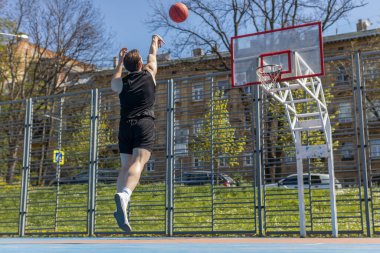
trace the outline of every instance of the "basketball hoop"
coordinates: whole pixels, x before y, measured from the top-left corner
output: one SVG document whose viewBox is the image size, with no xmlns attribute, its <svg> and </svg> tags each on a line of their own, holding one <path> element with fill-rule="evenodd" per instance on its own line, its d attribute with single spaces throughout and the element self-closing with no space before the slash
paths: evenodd
<svg viewBox="0 0 380 253">
<path fill-rule="evenodd" d="M 279 65 L 266 65 L 257 68 L 256 71 L 257 76 L 259 81 L 262 86 L 266 91 L 270 91 L 280 79 L 281 75 L 282 67 Z"/>
</svg>

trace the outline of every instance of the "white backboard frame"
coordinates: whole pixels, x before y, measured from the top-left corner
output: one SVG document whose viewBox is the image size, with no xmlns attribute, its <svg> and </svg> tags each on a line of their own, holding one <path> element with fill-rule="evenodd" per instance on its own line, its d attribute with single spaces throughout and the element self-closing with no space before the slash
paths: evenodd
<svg viewBox="0 0 380 253">
<path fill-rule="evenodd" d="M 232 87 L 239 87 L 260 84 L 256 75 L 257 67 L 269 64 L 278 64 L 282 66 L 281 81 L 288 81 L 297 79 L 324 75 L 323 46 L 321 22 L 314 22 L 305 24 L 267 31 L 237 36 L 231 38 L 231 47 Z M 309 67 L 307 71 L 304 72 L 295 66 L 295 58 L 297 55 L 302 57 Z"/>
</svg>

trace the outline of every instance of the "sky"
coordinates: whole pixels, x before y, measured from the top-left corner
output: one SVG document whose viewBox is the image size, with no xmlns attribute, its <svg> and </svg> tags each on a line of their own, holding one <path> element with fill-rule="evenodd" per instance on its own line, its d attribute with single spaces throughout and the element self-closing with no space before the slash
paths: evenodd
<svg viewBox="0 0 380 253">
<path fill-rule="evenodd" d="M 145 58 L 148 54 L 152 34 L 149 29 L 145 21 L 150 10 L 149 0 L 92 0 L 95 7 L 99 9 L 100 13 L 104 16 L 104 20 L 106 29 L 110 30 L 113 36 L 113 48 L 109 51 L 114 51 L 115 57 L 118 53 L 119 49 L 126 47 L 129 49 L 137 48 Z M 177 2 L 172 0 L 163 0 L 169 4 Z"/>
<path fill-rule="evenodd" d="M 113 35 L 113 47 L 108 51 L 116 56 L 120 48 L 125 47 L 130 49 L 137 48 L 146 59 L 148 53 L 149 45 L 152 33 L 149 29 L 145 21 L 150 10 L 149 0 L 92 0 L 94 4 L 99 10 L 104 17 L 105 26 Z M 352 11 L 347 19 L 342 20 L 323 34 L 326 35 L 330 35 L 352 32 L 356 31 L 356 24 L 359 19 L 368 19 L 373 23 L 368 29 L 380 28 L 380 0 L 365 0 L 369 3 L 364 7 L 359 8 Z M 168 7 L 172 4 L 179 1 L 173 0 L 162 0 Z M 161 49 L 167 51 L 168 47 Z M 169 46 L 171 41 L 166 41 Z M 191 16 L 189 16 L 189 21 L 191 21 Z"/>
</svg>

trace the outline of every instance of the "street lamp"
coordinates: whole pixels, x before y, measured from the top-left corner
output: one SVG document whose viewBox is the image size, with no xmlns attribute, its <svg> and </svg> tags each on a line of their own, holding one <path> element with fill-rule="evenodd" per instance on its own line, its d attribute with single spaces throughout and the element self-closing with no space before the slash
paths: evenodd
<svg viewBox="0 0 380 253">
<path fill-rule="evenodd" d="M 29 37 L 28 35 L 24 34 L 17 34 L 1 33 L 0 31 L 0 35 L 8 36 L 13 37 L 21 38 L 24 39 L 28 39 Z"/>
</svg>

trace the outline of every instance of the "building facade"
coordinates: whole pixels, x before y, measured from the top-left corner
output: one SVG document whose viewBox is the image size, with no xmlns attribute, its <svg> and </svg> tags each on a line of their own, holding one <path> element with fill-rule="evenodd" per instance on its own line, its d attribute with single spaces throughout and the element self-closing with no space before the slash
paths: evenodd
<svg viewBox="0 0 380 253">
<path fill-rule="evenodd" d="M 244 172 L 254 168 L 255 152 L 254 143 L 255 135 L 253 93 L 255 87 L 251 86 L 232 89 L 230 71 L 223 69 L 223 61 L 230 63 L 230 55 L 226 52 L 222 61 L 214 55 L 204 55 L 202 51 L 197 49 L 192 57 L 172 60 L 166 55 L 159 57 L 159 67 L 157 77 L 158 83 L 157 90 L 158 98 L 156 102 L 157 130 L 157 151 L 153 152 L 152 160 L 148 165 L 148 171 L 165 171 L 165 164 L 159 164 L 155 162 L 166 156 L 165 149 L 168 124 L 167 120 L 168 86 L 170 79 L 174 80 L 174 147 L 176 159 L 175 168 L 182 171 L 193 170 L 210 170 L 210 162 L 202 161 L 189 147 L 199 134 L 201 128 L 204 123 L 207 112 L 211 110 L 210 101 L 215 91 L 219 90 L 223 93 L 222 98 L 228 101 L 228 116 L 231 128 L 235 129 L 235 138 L 245 137 L 245 150 L 233 154 L 239 163 L 232 166 L 227 165 L 231 157 L 219 154 L 215 161 L 226 173 L 234 173 L 237 169 L 243 172 L 235 176 L 239 178 L 244 177 Z M 380 94 L 376 91 L 380 78 L 378 56 L 377 52 L 380 48 L 380 29 L 367 30 L 363 29 L 355 32 L 324 37 L 325 76 L 321 77 L 325 91 L 329 98 L 329 109 L 334 130 L 334 153 L 337 178 L 343 182 L 351 183 L 361 181 L 358 169 L 361 165 L 363 159 L 359 159 L 358 139 L 359 133 L 359 110 L 363 110 L 367 136 L 373 136 L 369 142 L 367 154 L 371 167 L 371 176 L 375 177 L 380 174 L 380 169 L 376 158 L 380 156 L 380 137 L 375 126 L 379 120 L 380 110 Z M 285 123 L 272 115 L 266 114 L 263 123 L 264 151 L 263 155 L 266 181 L 273 182 L 295 172 L 295 154 L 292 150 L 293 143 L 279 143 L 280 135 L 287 134 Z M 104 70 L 93 75 L 88 85 L 81 85 L 81 89 L 108 87 L 113 70 Z M 357 73 L 362 73 L 362 83 L 372 92 L 366 92 L 363 104 L 359 106 L 357 102 L 357 82 L 356 77 Z M 309 170 L 322 173 L 326 172 L 325 161 L 311 163 Z M 263 109 L 273 107 L 280 109 L 280 105 L 273 104 L 273 101 L 263 101 Z M 118 103 L 116 96 L 106 103 L 113 104 Z M 361 67 L 355 65 L 355 57 L 359 57 L 358 61 L 362 63 Z M 114 106 L 115 114 L 119 113 L 118 108 Z M 117 122 L 113 127 L 117 128 Z"/>
</svg>

